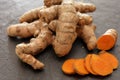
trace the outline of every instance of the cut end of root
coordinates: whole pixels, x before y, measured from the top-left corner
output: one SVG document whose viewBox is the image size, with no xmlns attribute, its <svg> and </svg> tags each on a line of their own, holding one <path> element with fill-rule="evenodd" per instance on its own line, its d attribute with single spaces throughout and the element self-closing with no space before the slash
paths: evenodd
<svg viewBox="0 0 120 80">
<path fill-rule="evenodd" d="M 114 45 L 115 44 L 115 40 L 112 36 L 108 35 L 104 35 L 100 37 L 99 36 L 97 43 L 97 48 L 101 50 L 107 50 L 111 49 Z"/>
</svg>

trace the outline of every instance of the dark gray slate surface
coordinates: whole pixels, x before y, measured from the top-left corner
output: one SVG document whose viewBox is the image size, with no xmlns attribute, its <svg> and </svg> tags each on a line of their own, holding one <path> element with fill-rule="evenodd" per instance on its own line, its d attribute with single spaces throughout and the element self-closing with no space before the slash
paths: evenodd
<svg viewBox="0 0 120 80">
<path fill-rule="evenodd" d="M 18 23 L 18 19 L 20 15 L 21 15 L 28 10 L 32 9 L 33 8 L 41 6 L 43 4 L 42 0 L 0 0 L 0 80 L 120 80 L 120 68 L 119 68 L 113 72 L 114 73 L 110 75 L 105 77 L 93 76 L 94 75 L 80 76 L 76 75 L 72 76 L 70 76 L 63 74 L 61 70 L 61 66 L 64 61 L 69 58 L 80 58 L 85 57 L 85 56 L 88 52 L 86 48 L 82 48 L 83 44 L 80 40 L 76 40 L 70 53 L 68 56 L 62 58 L 58 58 L 55 54 L 53 49 L 51 48 L 53 47 L 49 47 L 44 51 L 37 56 L 38 59 L 45 63 L 45 69 L 41 71 L 35 71 L 29 66 L 21 62 L 16 55 L 14 50 L 16 45 L 17 44 L 24 41 L 28 41 L 26 40 L 21 40 L 10 38 L 8 37 L 6 33 L 6 29 L 9 25 L 13 24 Z M 93 15 L 94 21 L 94 22 L 97 26 L 96 32 L 97 36 L 98 37 L 108 29 L 111 28 L 116 28 L 119 33 L 120 34 L 120 0 L 87 0 L 86 2 L 91 2 L 95 4 L 97 8 L 97 9 L 94 13 L 90 14 Z M 109 52 L 113 52 L 114 55 L 118 57 L 118 58 L 120 62 L 120 38 L 118 40 L 114 48 L 109 51 Z"/>
</svg>

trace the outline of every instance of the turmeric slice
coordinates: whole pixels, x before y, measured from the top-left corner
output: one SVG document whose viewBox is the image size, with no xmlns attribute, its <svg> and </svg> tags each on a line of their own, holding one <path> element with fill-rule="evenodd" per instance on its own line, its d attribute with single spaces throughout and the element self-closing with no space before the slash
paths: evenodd
<svg viewBox="0 0 120 80">
<path fill-rule="evenodd" d="M 99 56 L 107 61 L 109 61 L 113 68 L 113 69 L 117 69 L 119 64 L 118 60 L 115 56 L 110 53 L 105 51 L 101 51 L 99 54 Z"/>
<path fill-rule="evenodd" d="M 97 73 L 96 73 L 92 70 L 90 61 L 92 56 L 92 54 L 88 54 L 85 58 L 85 66 L 88 71 L 89 72 L 94 75 L 97 75 Z"/>
<path fill-rule="evenodd" d="M 115 45 L 118 35 L 117 31 L 114 29 L 108 29 L 103 35 L 98 38 L 97 43 L 97 48 L 101 50 L 109 50 L 110 49 Z"/>
<path fill-rule="evenodd" d="M 75 59 L 69 59 L 65 61 L 62 66 L 62 71 L 66 74 L 74 74 L 75 72 L 74 67 L 73 69 L 73 64 L 75 61 Z"/>
<path fill-rule="evenodd" d="M 99 75 L 104 76 L 111 74 L 113 71 L 113 69 L 109 62 L 106 61 L 99 56 L 95 54 L 92 54 L 91 61 L 90 59 L 91 65 L 91 67 L 93 71 Z"/>
<path fill-rule="evenodd" d="M 77 74 L 82 75 L 84 75 L 89 74 L 89 73 L 85 67 L 85 60 L 83 59 L 77 59 L 74 64 L 74 68 Z"/>
</svg>

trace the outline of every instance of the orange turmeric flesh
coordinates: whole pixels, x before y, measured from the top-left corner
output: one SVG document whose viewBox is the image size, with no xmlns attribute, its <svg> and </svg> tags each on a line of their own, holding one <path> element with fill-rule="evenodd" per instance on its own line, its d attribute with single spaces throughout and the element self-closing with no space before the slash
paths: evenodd
<svg viewBox="0 0 120 80">
<path fill-rule="evenodd" d="M 92 54 L 88 54 L 85 58 L 85 66 L 86 68 L 91 74 L 96 75 L 98 74 L 96 73 L 92 70 L 90 61 L 92 56 Z"/>
<path fill-rule="evenodd" d="M 102 36 L 98 38 L 97 44 L 97 48 L 101 50 L 107 50 L 111 49 L 114 45 L 115 43 L 115 39 L 110 35 L 102 35 Z"/>
<path fill-rule="evenodd" d="M 109 61 L 113 68 L 113 69 L 117 69 L 119 64 L 119 62 L 117 58 L 113 55 L 110 53 L 105 51 L 101 51 L 99 54 L 100 57 L 107 61 Z"/>
<path fill-rule="evenodd" d="M 93 71 L 99 75 L 104 76 L 111 74 L 113 71 L 113 69 L 109 62 L 106 61 L 99 56 L 95 54 L 92 54 L 91 61 L 91 67 Z"/>
<path fill-rule="evenodd" d="M 74 74 L 75 72 L 74 67 L 73 69 L 73 64 L 75 61 L 75 59 L 69 59 L 65 61 L 62 66 L 62 71 L 66 74 Z"/>
<path fill-rule="evenodd" d="M 84 75 L 89 74 L 89 73 L 85 67 L 85 60 L 83 59 L 77 59 L 74 64 L 74 68 L 77 74 L 82 75 Z"/>
<path fill-rule="evenodd" d="M 112 48 L 115 44 L 117 40 L 118 34 L 118 32 L 114 29 L 108 29 L 103 35 L 98 38 L 97 44 L 97 48 L 101 50 L 108 50 Z"/>
</svg>

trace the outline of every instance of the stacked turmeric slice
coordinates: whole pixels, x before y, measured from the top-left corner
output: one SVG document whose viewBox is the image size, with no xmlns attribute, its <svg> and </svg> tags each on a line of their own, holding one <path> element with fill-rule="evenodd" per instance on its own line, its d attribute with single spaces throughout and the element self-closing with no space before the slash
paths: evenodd
<svg viewBox="0 0 120 80">
<path fill-rule="evenodd" d="M 65 74 L 69 74 L 69 75 L 77 73 L 77 74 L 82 75 L 86 75 L 91 73 L 91 74 L 95 75 L 106 76 L 112 73 L 114 69 L 117 69 L 118 67 L 118 60 L 114 55 L 110 53 L 105 51 L 101 51 L 101 52 L 98 53 L 100 54 L 88 54 L 85 58 L 75 59 L 69 59 L 64 62 L 62 66 L 62 70 Z"/>
</svg>

